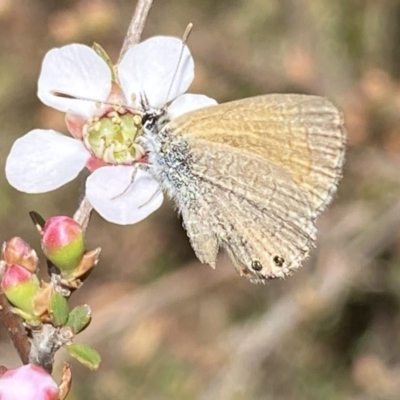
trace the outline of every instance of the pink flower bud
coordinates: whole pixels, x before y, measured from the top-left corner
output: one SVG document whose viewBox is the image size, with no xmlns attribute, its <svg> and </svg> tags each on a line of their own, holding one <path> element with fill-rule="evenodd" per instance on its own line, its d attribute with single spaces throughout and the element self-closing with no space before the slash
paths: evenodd
<svg viewBox="0 0 400 400">
<path fill-rule="evenodd" d="M 29 281 L 33 274 L 29 271 L 23 267 L 19 265 L 9 265 L 6 269 L 1 281 L 1 287 L 4 291 L 10 288 L 21 284 Z"/>
<path fill-rule="evenodd" d="M 16 264 L 24 267 L 30 271 L 35 272 L 38 261 L 36 253 L 24 240 L 19 237 L 14 237 L 9 241 L 5 243 L 3 248 L 2 255 L 3 260 L 8 264 Z"/>
<path fill-rule="evenodd" d="M 83 232 L 81 227 L 76 221 L 69 217 L 63 216 L 58 216 L 48 219 L 43 229 L 42 244 L 42 248 L 44 253 L 48 259 L 64 273 L 68 275 L 78 266 L 83 256 L 85 249 Z"/>
<path fill-rule="evenodd" d="M 28 364 L 5 372 L 0 379 L 0 400 L 58 400 L 59 388 L 51 376 L 42 368 L 33 364 Z"/>
<path fill-rule="evenodd" d="M 14 306 L 30 315 L 34 316 L 33 305 L 34 307 L 33 300 L 39 289 L 40 285 L 39 280 L 36 275 L 32 273 L 23 267 L 18 265 L 9 265 L 6 269 L 2 278 L 0 285 L 7 298 Z"/>
</svg>

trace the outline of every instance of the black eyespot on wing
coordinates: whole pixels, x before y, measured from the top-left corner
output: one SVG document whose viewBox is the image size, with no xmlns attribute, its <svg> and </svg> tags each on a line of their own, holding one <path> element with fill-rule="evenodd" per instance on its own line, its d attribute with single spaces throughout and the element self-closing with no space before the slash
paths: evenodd
<svg viewBox="0 0 400 400">
<path fill-rule="evenodd" d="M 251 264 L 252 269 L 255 271 L 261 271 L 263 267 L 260 261 L 256 260 L 253 260 Z"/>
<path fill-rule="evenodd" d="M 285 261 L 282 257 L 278 256 L 274 256 L 273 259 L 273 261 L 277 267 L 282 267 Z"/>
</svg>

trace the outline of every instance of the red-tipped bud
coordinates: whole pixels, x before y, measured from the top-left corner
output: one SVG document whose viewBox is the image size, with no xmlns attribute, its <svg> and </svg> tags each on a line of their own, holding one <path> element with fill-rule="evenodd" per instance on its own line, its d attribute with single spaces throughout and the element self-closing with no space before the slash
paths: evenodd
<svg viewBox="0 0 400 400">
<path fill-rule="evenodd" d="M 63 216 L 58 216 L 48 219 L 43 229 L 42 244 L 43 251 L 47 258 L 67 276 L 71 274 L 79 264 L 84 254 L 85 248 L 83 231 L 81 227 L 76 221 L 69 217 Z"/>
<path fill-rule="evenodd" d="M 11 369 L 4 373 L 0 379 L 0 399 L 3 400 L 57 400 L 59 395 L 59 389 L 56 383 L 51 376 L 42 368 L 33 364 L 29 364 L 13 369 Z"/>
<path fill-rule="evenodd" d="M 33 274 L 25 268 L 18 265 L 9 265 L 6 269 L 1 282 L 1 286 L 3 290 L 7 290 L 11 288 L 24 283 L 29 282 L 34 274 Z"/>
<path fill-rule="evenodd" d="M 4 243 L 2 253 L 2 258 L 8 265 L 14 264 L 22 266 L 32 272 L 36 271 L 38 260 L 36 253 L 24 240 L 19 237 L 13 237 L 9 242 Z"/>
<path fill-rule="evenodd" d="M 37 276 L 26 269 L 18 265 L 11 265 L 6 268 L 1 281 L 1 288 L 4 292 L 9 302 L 22 311 L 30 316 L 34 316 L 34 298 L 38 292 L 40 285 Z"/>
</svg>

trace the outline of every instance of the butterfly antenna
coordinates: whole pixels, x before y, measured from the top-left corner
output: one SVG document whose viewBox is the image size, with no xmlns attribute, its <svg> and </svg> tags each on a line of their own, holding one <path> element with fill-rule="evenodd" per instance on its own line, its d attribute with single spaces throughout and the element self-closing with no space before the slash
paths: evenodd
<svg viewBox="0 0 400 400">
<path fill-rule="evenodd" d="M 186 28 L 182 38 L 182 46 L 181 50 L 173 77 L 166 96 L 165 103 L 166 103 L 169 96 L 172 90 L 173 85 L 175 81 L 183 55 L 184 50 L 186 46 L 193 27 L 193 23 L 189 23 Z"/>
<path fill-rule="evenodd" d="M 55 96 L 68 99 L 81 100 L 95 103 L 95 105 L 99 108 L 101 104 L 108 105 L 114 107 L 123 107 L 134 113 L 139 113 L 139 110 L 136 109 L 128 106 L 117 103 L 115 103 L 99 100 L 94 99 L 86 97 L 77 96 L 73 95 L 63 92 L 55 90 L 51 90 L 50 93 Z"/>
</svg>

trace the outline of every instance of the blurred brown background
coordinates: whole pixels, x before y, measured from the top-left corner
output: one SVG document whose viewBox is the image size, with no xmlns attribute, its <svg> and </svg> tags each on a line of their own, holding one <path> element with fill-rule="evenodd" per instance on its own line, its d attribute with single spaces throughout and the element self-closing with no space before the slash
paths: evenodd
<svg viewBox="0 0 400 400">
<path fill-rule="evenodd" d="M 78 339 L 99 349 L 104 359 L 99 372 L 89 372 L 72 360 L 74 383 L 69 399 L 225 400 L 238 399 L 326 400 L 347 399 L 400 399 L 400 0 L 201 0 L 156 0 L 142 38 L 157 34 L 182 36 L 188 22 L 195 23 L 189 46 L 196 62 L 196 77 L 190 91 L 208 94 L 220 102 L 271 92 L 295 92 L 321 94 L 332 99 L 344 110 L 349 131 L 347 163 L 335 202 L 319 220 L 319 242 L 308 263 L 291 278 L 256 287 L 238 276 L 224 256 L 220 257 L 216 272 L 197 262 L 171 204 L 167 202 L 155 214 L 135 226 L 115 226 L 94 215 L 88 231 L 88 248 L 103 247 L 101 262 L 80 291 L 73 296 L 72 303 L 87 303 L 93 308 L 94 322 Z M 35 127 L 52 128 L 66 133 L 62 114 L 41 104 L 36 95 L 36 83 L 43 55 L 51 48 L 76 41 L 90 45 L 96 40 L 116 60 L 136 2 L 125 0 L 0 0 L 0 83 L 1 169 L 14 139 Z M 79 181 L 49 194 L 27 196 L 12 189 L 0 173 L 0 240 L 19 235 L 38 248 L 38 239 L 27 213 L 33 209 L 48 217 L 55 214 L 73 214 L 77 204 Z M 18 366 L 18 359 L 3 328 L 0 332 L 0 363 L 9 366 Z M 59 377 L 63 359 L 71 361 L 65 353 L 59 356 L 55 375 Z"/>
</svg>

